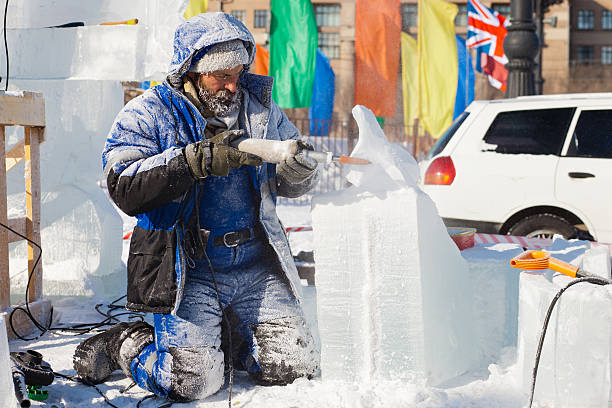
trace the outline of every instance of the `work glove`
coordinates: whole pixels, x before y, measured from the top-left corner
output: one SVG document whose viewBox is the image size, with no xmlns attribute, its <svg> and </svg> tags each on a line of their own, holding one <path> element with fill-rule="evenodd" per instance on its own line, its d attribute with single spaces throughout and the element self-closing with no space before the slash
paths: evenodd
<svg viewBox="0 0 612 408">
<path fill-rule="evenodd" d="M 209 175 L 220 176 L 227 176 L 230 170 L 246 165 L 258 166 L 262 164 L 262 160 L 257 156 L 240 151 L 229 145 L 236 140 L 244 136 L 244 130 L 228 130 L 220 133 L 210 138 L 190 144 L 185 147 L 185 156 L 189 167 L 195 179 L 202 179 Z"/>
<path fill-rule="evenodd" d="M 306 150 L 315 150 L 310 144 L 298 139 L 299 148 L 298 153 L 286 159 L 277 165 L 277 175 L 291 184 L 299 184 L 305 181 L 315 173 L 318 165 L 317 161 L 306 156 L 303 152 Z"/>
</svg>

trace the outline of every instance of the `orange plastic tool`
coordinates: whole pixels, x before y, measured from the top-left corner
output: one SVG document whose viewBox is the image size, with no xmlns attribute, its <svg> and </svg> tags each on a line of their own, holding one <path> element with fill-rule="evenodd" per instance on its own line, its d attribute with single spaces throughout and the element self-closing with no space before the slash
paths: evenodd
<svg viewBox="0 0 612 408">
<path fill-rule="evenodd" d="M 551 257 L 549 253 L 545 251 L 535 250 L 528 250 L 513 258 L 510 262 L 511 266 L 518 269 L 529 270 L 539 270 L 550 269 L 564 274 L 573 278 L 588 277 L 597 276 L 581 271 L 579 268 L 558 259 Z"/>
<path fill-rule="evenodd" d="M 100 25 L 134 25 L 138 24 L 138 19 L 136 18 L 132 19 L 126 20 L 123 21 L 109 22 L 100 23 Z"/>
</svg>

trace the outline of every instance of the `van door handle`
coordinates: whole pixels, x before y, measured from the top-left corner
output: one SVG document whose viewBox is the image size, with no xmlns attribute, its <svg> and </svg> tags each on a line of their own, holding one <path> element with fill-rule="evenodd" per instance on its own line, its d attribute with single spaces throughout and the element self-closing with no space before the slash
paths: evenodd
<svg viewBox="0 0 612 408">
<path fill-rule="evenodd" d="M 584 179 L 585 178 L 594 178 L 595 176 L 595 175 L 591 173 L 579 172 L 569 172 L 568 174 L 570 178 Z"/>
</svg>

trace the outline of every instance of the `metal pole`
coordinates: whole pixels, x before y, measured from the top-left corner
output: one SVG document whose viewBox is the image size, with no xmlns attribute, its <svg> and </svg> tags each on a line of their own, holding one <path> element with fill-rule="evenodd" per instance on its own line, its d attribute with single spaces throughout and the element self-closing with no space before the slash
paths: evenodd
<svg viewBox="0 0 612 408">
<path fill-rule="evenodd" d="M 540 47 L 537 59 L 535 90 L 535 95 L 543 95 L 543 84 L 545 81 L 542 75 L 542 55 L 544 42 L 543 21 L 544 17 L 544 13 L 543 0 L 536 0 L 536 21 L 537 35 L 540 42 Z"/>
<path fill-rule="evenodd" d="M 508 34 L 504 40 L 504 50 L 510 61 L 505 65 L 508 70 L 508 76 L 506 97 L 515 97 L 525 95 L 531 95 L 535 94 L 535 85 L 533 68 L 534 66 L 534 59 L 538 53 L 540 44 L 536 33 L 536 29 L 533 19 L 533 5 L 532 0 L 511 0 L 511 13 L 510 24 L 508 28 Z"/>
</svg>

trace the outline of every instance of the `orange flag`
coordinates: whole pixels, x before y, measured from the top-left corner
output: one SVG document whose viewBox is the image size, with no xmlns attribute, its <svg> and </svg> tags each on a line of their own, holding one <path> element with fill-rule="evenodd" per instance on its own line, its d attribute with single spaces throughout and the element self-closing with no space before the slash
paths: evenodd
<svg viewBox="0 0 612 408">
<path fill-rule="evenodd" d="M 256 43 L 255 67 L 255 74 L 259 75 L 263 75 L 267 76 L 269 73 L 269 51 Z"/>
<path fill-rule="evenodd" d="M 399 68 L 401 23 L 400 0 L 381 0 L 377 1 L 365 0 L 356 0 L 355 56 L 355 104 L 363 105 L 373 111 L 377 117 L 393 117 L 395 112 L 396 91 L 398 86 L 397 77 Z"/>
</svg>

